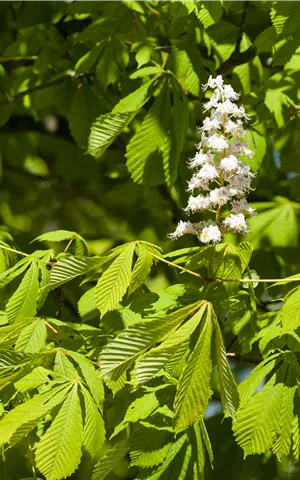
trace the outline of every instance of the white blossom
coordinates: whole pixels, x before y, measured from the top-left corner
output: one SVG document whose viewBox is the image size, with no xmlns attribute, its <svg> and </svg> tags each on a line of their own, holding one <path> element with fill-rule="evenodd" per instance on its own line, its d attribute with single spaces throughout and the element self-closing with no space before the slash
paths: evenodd
<svg viewBox="0 0 300 480">
<path fill-rule="evenodd" d="M 251 178 L 242 174 L 236 174 L 238 175 L 233 175 L 229 178 L 229 182 L 230 188 L 235 189 L 241 192 L 246 192 L 250 190 Z"/>
<path fill-rule="evenodd" d="M 231 212 L 235 214 L 241 213 L 246 214 L 250 215 L 248 216 L 253 216 L 255 212 L 255 209 L 249 204 L 245 198 L 241 198 L 240 200 L 234 200 L 232 203 L 232 207 Z"/>
<path fill-rule="evenodd" d="M 198 152 L 195 156 L 188 164 L 189 168 L 195 168 L 201 166 L 205 163 L 209 163 L 209 162 L 213 161 L 214 155 L 212 154 L 205 154 L 201 152 Z"/>
<path fill-rule="evenodd" d="M 226 102 L 220 103 L 219 103 L 216 109 L 216 113 L 220 115 L 231 115 L 238 107 L 228 99 L 224 101 Z"/>
<path fill-rule="evenodd" d="M 231 195 L 230 196 L 230 191 L 225 187 L 220 187 L 222 188 L 217 188 L 211 191 L 210 194 L 210 200 L 212 205 L 216 205 L 221 206 L 225 205 L 230 199 Z"/>
<path fill-rule="evenodd" d="M 196 176 L 200 179 L 209 180 L 213 180 L 218 177 L 219 174 L 215 166 L 209 164 L 205 164 L 199 171 Z"/>
<path fill-rule="evenodd" d="M 188 183 L 188 187 L 187 191 L 192 192 L 196 189 L 209 190 L 209 180 L 201 178 L 198 177 L 197 174 L 195 174 Z"/>
<path fill-rule="evenodd" d="M 188 201 L 188 205 L 185 210 L 185 211 L 189 212 L 190 211 L 193 213 L 197 211 L 205 210 L 210 209 L 211 205 L 211 201 L 209 197 L 207 196 L 199 195 L 195 197 L 191 196 L 190 196 Z"/>
<path fill-rule="evenodd" d="M 180 220 L 175 231 L 167 236 L 172 239 L 174 239 L 173 240 L 178 238 L 185 234 L 195 234 L 197 230 L 195 227 L 195 224 L 192 223 L 188 221 L 187 222 L 181 221 Z"/>
<path fill-rule="evenodd" d="M 220 89 L 222 88 L 224 82 L 222 77 L 223 76 L 219 75 L 214 79 L 210 74 L 207 84 L 206 84 L 203 85 L 203 90 L 205 90 L 208 88 L 209 88 L 213 89 L 217 87 Z"/>
<path fill-rule="evenodd" d="M 217 225 L 208 225 L 203 228 L 199 238 L 201 242 L 206 244 L 212 242 L 213 244 L 218 243 L 221 241 L 222 237 L 221 231 Z"/>
<path fill-rule="evenodd" d="M 203 125 L 202 130 L 207 132 L 210 134 L 215 132 L 219 129 L 221 125 L 220 121 L 216 118 L 209 119 L 211 118 L 207 117 L 206 117 L 203 122 Z"/>
<path fill-rule="evenodd" d="M 250 167 L 242 161 L 241 157 L 251 157 L 253 153 L 245 142 L 239 140 L 247 136 L 243 123 L 249 118 L 243 106 L 239 106 L 235 103 L 240 95 L 229 85 L 225 85 L 221 75 L 214 78 L 210 76 L 206 85 L 202 86 L 205 91 L 208 87 L 213 90 L 211 97 L 204 106 L 204 111 L 209 111 L 209 115 L 204 120 L 201 129 L 201 140 L 198 146 L 198 152 L 188 163 L 189 168 L 196 169 L 188 183 L 187 191 L 191 193 L 185 210 L 188 214 L 199 212 L 210 212 L 209 215 L 215 214 L 215 220 L 204 220 L 197 223 L 185 222 L 180 221 L 175 231 L 168 236 L 173 239 L 177 238 L 187 233 L 195 234 L 203 244 L 216 243 L 222 241 L 222 234 L 230 231 L 243 234 L 248 232 L 248 228 L 245 217 L 249 217 L 255 214 L 254 208 L 248 204 L 245 196 L 251 189 L 251 181 L 255 174 L 251 172 Z M 200 190 L 200 194 L 193 196 L 194 190 Z"/>
<path fill-rule="evenodd" d="M 224 129 L 225 127 L 225 133 L 228 134 L 229 134 L 234 137 L 244 137 L 245 133 L 245 130 L 243 129 L 243 125 L 241 120 L 236 120 L 238 121 L 234 122 L 230 119 L 225 123 Z"/>
<path fill-rule="evenodd" d="M 228 148 L 228 142 L 224 136 L 222 135 L 220 135 L 220 136 L 216 133 L 209 137 L 208 136 L 207 143 L 208 147 L 212 149 L 213 151 L 220 152 L 225 149 Z"/>
<path fill-rule="evenodd" d="M 224 228 L 235 232 L 244 234 L 248 232 L 248 226 L 247 226 L 244 214 L 240 213 L 238 214 L 230 214 L 223 222 L 223 224 Z"/>
<path fill-rule="evenodd" d="M 224 85 L 223 90 L 223 94 L 225 98 L 231 100 L 235 101 L 239 99 L 240 94 L 236 93 L 233 88 L 229 85 Z"/>
<path fill-rule="evenodd" d="M 226 172 L 232 172 L 238 169 L 239 163 L 237 159 L 234 155 L 229 155 L 229 156 L 222 159 L 220 163 L 221 168 Z"/>
</svg>

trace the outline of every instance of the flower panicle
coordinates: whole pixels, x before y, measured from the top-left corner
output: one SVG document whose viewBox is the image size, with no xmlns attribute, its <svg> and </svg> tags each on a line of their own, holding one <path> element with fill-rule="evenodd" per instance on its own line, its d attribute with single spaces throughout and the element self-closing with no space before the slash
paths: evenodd
<svg viewBox="0 0 300 480">
<path fill-rule="evenodd" d="M 185 234 L 192 234 L 197 236 L 202 244 L 219 243 L 222 239 L 223 234 L 230 232 L 245 234 L 249 231 L 246 218 L 255 215 L 255 209 L 247 202 L 246 197 L 251 190 L 251 181 L 255 175 L 247 164 L 242 161 L 240 157 L 250 157 L 254 154 L 243 140 L 247 132 L 244 128 L 244 122 L 250 119 L 243 106 L 239 106 L 235 103 L 239 98 L 240 94 L 236 93 L 230 85 L 225 85 L 221 74 L 215 78 L 209 77 L 207 84 L 203 85 L 203 90 L 212 89 L 213 93 L 204 106 L 204 111 L 209 113 L 200 128 L 201 140 L 197 147 L 198 151 L 188 163 L 188 167 L 195 170 L 188 184 L 187 191 L 191 193 L 185 210 L 187 214 L 193 214 L 199 212 L 208 212 L 215 215 L 215 220 L 210 219 L 196 223 L 180 221 L 175 231 L 167 236 L 173 239 L 177 239 Z"/>
</svg>

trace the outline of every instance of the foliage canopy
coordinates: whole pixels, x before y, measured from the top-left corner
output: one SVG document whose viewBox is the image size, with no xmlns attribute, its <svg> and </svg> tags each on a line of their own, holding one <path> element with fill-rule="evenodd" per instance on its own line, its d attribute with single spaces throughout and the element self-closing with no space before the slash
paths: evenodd
<svg viewBox="0 0 300 480">
<path fill-rule="evenodd" d="M 52 480 L 69 479 L 204 480 L 227 478 L 240 480 L 297 478 L 300 447 L 299 358 L 300 344 L 299 163 L 300 4 L 288 1 L 135 1 L 99 2 L 0 2 L 0 151 L 2 188 L 0 194 L 0 416 L 1 480 L 39 479 Z M 189 177 L 186 161 L 193 156 L 200 137 L 197 129 L 203 120 L 202 104 L 209 94 L 200 87 L 218 73 L 241 94 L 241 102 L 251 116 L 247 141 L 255 156 L 247 161 L 256 175 L 250 200 L 259 213 L 251 221 L 251 232 L 243 239 L 228 233 L 220 245 L 199 246 L 196 237 L 180 239 L 176 245 L 166 237 L 178 221 L 187 219 L 182 207 L 187 203 L 186 183 Z"/>
</svg>

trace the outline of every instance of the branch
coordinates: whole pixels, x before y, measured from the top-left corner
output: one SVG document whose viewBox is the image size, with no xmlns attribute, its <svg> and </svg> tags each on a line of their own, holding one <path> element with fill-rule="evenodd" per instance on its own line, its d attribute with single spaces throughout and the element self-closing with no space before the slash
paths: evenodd
<svg viewBox="0 0 300 480">
<path fill-rule="evenodd" d="M 71 73 L 65 76 L 55 80 L 47 82 L 44 84 L 33 87 L 19 93 L 15 95 L 0 103 L 0 107 L 8 105 L 15 102 L 20 99 L 25 97 L 25 96 L 35 92 L 41 90 L 55 86 L 57 86 L 69 80 L 79 79 L 86 78 L 92 75 L 93 74 L 88 73 L 80 74 L 76 74 L 72 71 Z"/>
<path fill-rule="evenodd" d="M 242 12 L 239 30 L 235 49 L 234 54 L 236 54 L 236 55 L 240 53 L 240 47 L 244 31 L 245 28 L 246 14 L 249 4 L 249 0 L 246 0 L 244 3 L 244 7 Z"/>
<path fill-rule="evenodd" d="M 224 64 L 220 66 L 217 72 L 224 76 L 228 75 L 233 69 L 235 67 L 244 63 L 246 63 L 253 59 L 257 54 L 256 47 L 252 46 L 248 48 L 245 52 L 240 53 L 240 48 L 243 35 L 245 27 L 246 17 L 247 10 L 250 2 L 247 0 L 244 3 L 244 7 L 242 12 L 240 25 L 236 43 L 235 49 L 231 56 L 228 60 L 224 62 Z"/>
</svg>

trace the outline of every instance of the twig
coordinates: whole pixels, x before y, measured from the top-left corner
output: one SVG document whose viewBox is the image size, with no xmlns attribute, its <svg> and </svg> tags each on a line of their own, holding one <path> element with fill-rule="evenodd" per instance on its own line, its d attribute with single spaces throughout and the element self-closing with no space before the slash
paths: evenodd
<svg viewBox="0 0 300 480">
<path fill-rule="evenodd" d="M 76 237 L 74 234 L 68 243 L 65 249 L 64 248 L 64 253 L 66 253 L 69 248 Z"/>
<path fill-rule="evenodd" d="M 34 55 L 32 56 L 25 56 L 7 57 L 0 57 L 0 64 L 8 62 L 16 62 L 29 61 L 33 61 L 37 59 L 39 57 Z"/>
<path fill-rule="evenodd" d="M 8 105 L 15 102 L 20 99 L 25 97 L 25 96 L 35 92 L 41 90 L 55 86 L 57 86 L 69 80 L 78 79 L 84 78 L 89 76 L 92 75 L 87 73 L 81 74 L 76 74 L 72 71 L 71 73 L 65 76 L 55 80 L 44 83 L 46 84 L 39 85 L 35 87 L 30 88 L 24 91 L 20 92 L 4 101 L 0 103 L 0 107 Z"/>
<path fill-rule="evenodd" d="M 50 329 L 56 334 L 58 334 L 57 330 L 47 321 L 44 319 L 44 322 L 48 327 Z"/>
</svg>

